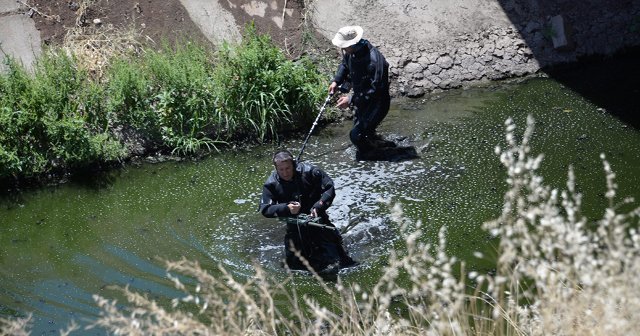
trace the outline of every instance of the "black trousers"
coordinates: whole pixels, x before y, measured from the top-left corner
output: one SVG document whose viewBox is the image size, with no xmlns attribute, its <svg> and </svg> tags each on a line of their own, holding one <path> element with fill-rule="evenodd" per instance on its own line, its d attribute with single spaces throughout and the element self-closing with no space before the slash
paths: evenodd
<svg viewBox="0 0 640 336">
<path fill-rule="evenodd" d="M 369 140 L 373 138 L 376 134 L 376 129 L 387 115 L 390 107 L 390 95 L 382 95 L 360 104 L 354 107 L 354 125 L 350 133 L 350 140 L 360 152 L 365 152 L 373 148 Z"/>
<path fill-rule="evenodd" d="M 342 237 L 337 228 L 333 230 L 309 226 L 301 226 L 290 224 L 287 228 L 284 241 L 285 245 L 285 253 L 287 265 L 292 269 L 303 270 L 307 270 L 307 268 L 299 258 L 295 256 L 294 250 L 299 252 L 315 271 L 320 271 L 331 264 L 339 263 L 340 265 L 347 264 L 352 261 L 347 254 L 342 244 Z"/>
</svg>

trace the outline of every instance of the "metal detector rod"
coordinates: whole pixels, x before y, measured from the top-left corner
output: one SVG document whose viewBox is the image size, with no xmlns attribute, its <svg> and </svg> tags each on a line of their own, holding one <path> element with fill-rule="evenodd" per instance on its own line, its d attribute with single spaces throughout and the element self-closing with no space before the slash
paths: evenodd
<svg viewBox="0 0 640 336">
<path fill-rule="evenodd" d="M 298 226 L 298 227 L 302 225 L 303 226 L 311 226 L 319 228 L 331 230 L 335 230 L 337 228 L 336 227 L 319 223 L 309 220 L 305 220 L 303 225 L 297 222 L 293 223 Z"/>
<path fill-rule="evenodd" d="M 325 229 L 333 230 L 337 229 L 335 227 L 318 223 L 312 222 L 311 221 L 306 224 L 307 225 L 312 226 Z"/>
<path fill-rule="evenodd" d="M 329 93 L 322 106 L 317 116 L 314 121 L 310 130 L 305 139 L 298 155 L 296 159 L 296 162 L 300 162 L 299 161 L 303 152 L 312 133 L 319 120 L 327 105 L 331 99 L 333 93 Z"/>
<path fill-rule="evenodd" d="M 315 221 L 312 219 L 310 220 L 308 216 L 303 214 L 303 216 L 301 220 L 300 217 L 281 217 L 280 220 L 285 222 L 288 224 L 295 225 L 299 227 L 302 226 L 311 226 L 319 228 L 331 230 L 335 230 L 337 228 L 336 227 L 319 223 Z"/>
</svg>

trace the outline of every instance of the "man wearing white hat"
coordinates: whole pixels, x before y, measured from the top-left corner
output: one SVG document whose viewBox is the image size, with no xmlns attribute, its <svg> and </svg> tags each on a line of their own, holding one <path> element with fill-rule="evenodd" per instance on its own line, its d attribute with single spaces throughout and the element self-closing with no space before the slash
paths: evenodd
<svg viewBox="0 0 640 336">
<path fill-rule="evenodd" d="M 353 87 L 353 94 L 340 97 L 336 106 L 340 108 L 352 107 L 354 111 L 354 125 L 350 133 L 351 142 L 357 147 L 357 159 L 366 159 L 377 146 L 396 146 L 393 142 L 383 141 L 376 133 L 376 129 L 386 116 L 389 110 L 390 102 L 388 72 L 388 64 L 383 55 L 370 42 L 363 38 L 363 29 L 359 26 L 347 26 L 339 29 L 332 41 L 335 46 L 341 48 L 343 56 L 342 61 L 329 88 L 329 93 L 334 93 L 338 86 L 345 87 L 344 83 L 349 84 Z"/>
</svg>

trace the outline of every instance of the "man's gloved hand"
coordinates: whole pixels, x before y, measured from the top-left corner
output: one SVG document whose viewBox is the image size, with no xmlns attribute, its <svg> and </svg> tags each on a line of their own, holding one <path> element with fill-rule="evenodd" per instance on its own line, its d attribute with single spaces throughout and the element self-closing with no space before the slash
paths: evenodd
<svg viewBox="0 0 640 336">
<path fill-rule="evenodd" d="M 301 207 L 299 202 L 294 201 L 288 203 L 287 206 L 288 207 L 291 214 L 296 215 L 299 213 Z"/>
<path fill-rule="evenodd" d="M 346 108 L 349 106 L 351 98 L 349 95 L 344 95 L 339 98 L 337 102 L 336 107 L 341 108 Z"/>
<path fill-rule="evenodd" d="M 329 94 L 333 95 L 334 94 L 336 90 L 335 90 L 338 85 L 334 80 L 330 85 L 328 89 Z"/>
<path fill-rule="evenodd" d="M 317 217 L 325 211 L 324 203 L 320 200 L 319 201 L 315 203 L 312 207 L 311 212 L 311 216 L 313 217 Z"/>
</svg>

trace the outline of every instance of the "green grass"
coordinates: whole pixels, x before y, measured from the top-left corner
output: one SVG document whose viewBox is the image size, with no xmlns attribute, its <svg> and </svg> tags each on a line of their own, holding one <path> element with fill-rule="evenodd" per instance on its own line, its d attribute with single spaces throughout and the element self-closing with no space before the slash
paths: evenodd
<svg viewBox="0 0 640 336">
<path fill-rule="evenodd" d="M 267 35 L 258 35 L 253 26 L 248 26 L 242 44 L 235 46 L 224 44 L 218 54 L 218 65 L 213 74 L 215 94 L 217 98 L 216 107 L 220 112 L 219 124 L 225 126 L 231 133 L 248 134 L 257 134 L 260 141 L 277 136 L 278 132 L 288 128 L 297 128 L 301 123 L 305 124 L 313 117 L 308 113 L 314 110 L 317 102 L 321 100 L 323 92 L 322 78 L 313 64 L 304 59 L 296 63 L 287 61 L 281 51 L 275 47 Z"/>
</svg>

